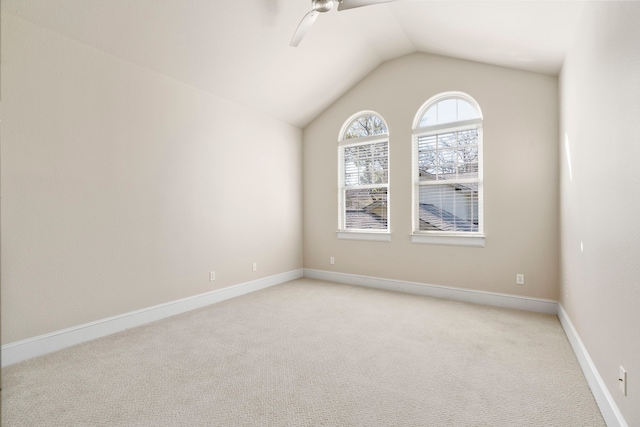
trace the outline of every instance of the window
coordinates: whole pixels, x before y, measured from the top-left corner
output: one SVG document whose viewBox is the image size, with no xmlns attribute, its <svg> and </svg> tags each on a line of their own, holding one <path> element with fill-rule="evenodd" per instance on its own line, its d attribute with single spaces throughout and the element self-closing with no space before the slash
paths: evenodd
<svg viewBox="0 0 640 427">
<path fill-rule="evenodd" d="M 453 244 L 473 246 L 484 246 L 483 225 L 482 144 L 482 115 L 478 104 L 468 95 L 458 92 L 448 92 L 433 97 L 422 106 L 415 118 L 413 129 L 413 224 L 412 242 L 420 243 Z"/>
<path fill-rule="evenodd" d="M 348 119 L 341 130 L 338 145 L 339 173 L 339 226 L 338 237 L 348 239 L 379 240 L 390 240 L 389 227 L 389 137 L 387 125 L 381 117 L 373 112 L 361 112 Z"/>
</svg>

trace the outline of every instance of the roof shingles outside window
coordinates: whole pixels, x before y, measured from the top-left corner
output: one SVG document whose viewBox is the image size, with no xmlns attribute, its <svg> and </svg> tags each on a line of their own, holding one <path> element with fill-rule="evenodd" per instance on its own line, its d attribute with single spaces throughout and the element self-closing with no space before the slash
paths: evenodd
<svg viewBox="0 0 640 427">
<path fill-rule="evenodd" d="M 386 204 L 384 201 L 377 200 L 362 209 L 346 209 L 346 229 L 361 229 L 365 230 L 372 229 L 387 229 Z"/>
</svg>

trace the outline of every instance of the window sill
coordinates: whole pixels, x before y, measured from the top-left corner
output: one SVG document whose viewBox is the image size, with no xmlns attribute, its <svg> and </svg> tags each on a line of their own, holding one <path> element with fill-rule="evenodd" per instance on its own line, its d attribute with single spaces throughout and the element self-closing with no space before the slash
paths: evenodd
<svg viewBox="0 0 640 427">
<path fill-rule="evenodd" d="M 391 241 L 391 233 L 387 232 L 369 232 L 347 231 L 338 231 L 337 234 L 338 239 L 353 240 L 376 241 Z"/>
<path fill-rule="evenodd" d="M 411 242 L 414 243 L 426 244 L 459 246 L 474 247 L 485 247 L 485 235 L 445 235 L 423 234 L 411 234 Z"/>
</svg>

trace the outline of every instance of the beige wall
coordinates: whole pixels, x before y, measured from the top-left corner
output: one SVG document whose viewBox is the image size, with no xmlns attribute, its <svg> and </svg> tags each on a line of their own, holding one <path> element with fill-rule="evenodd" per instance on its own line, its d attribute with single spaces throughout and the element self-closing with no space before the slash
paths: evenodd
<svg viewBox="0 0 640 427">
<path fill-rule="evenodd" d="M 2 150 L 1 154 L 2 230 L 2 343 L 8 343 L 88 322 L 302 267 L 302 239 L 301 130 L 251 111 L 3 13 L 2 18 Z M 217 271 L 217 281 L 208 282 L 209 270 Z M 258 272 L 251 272 L 251 262 L 258 262 Z"/>
<path fill-rule="evenodd" d="M 413 54 L 383 64 L 304 129 L 304 266 L 308 268 L 551 299 L 558 299 L 559 266 L 558 255 L 558 103 L 557 78 L 471 62 L 423 54 Z M 475 98 L 484 113 L 485 206 L 486 248 L 476 248 L 414 244 L 410 242 L 411 222 L 411 125 L 417 110 L 428 98 L 444 91 L 463 91 Z M 360 110 L 375 110 L 386 120 L 390 131 L 390 163 L 391 243 L 337 240 L 337 138 L 344 121 Z M 514 280 L 517 273 L 525 273 L 526 285 L 517 287 Z M 331 256 L 335 256 L 335 265 L 328 264 Z"/>
<path fill-rule="evenodd" d="M 606 385 L 630 427 L 640 425 L 640 176 L 639 171 L 640 145 L 640 28 L 637 21 L 640 16 L 640 2 L 586 2 L 573 46 L 569 53 L 561 75 L 561 137 L 562 141 L 561 182 L 562 271 L 561 302 L 569 315 Z M 618 388 L 618 369 L 621 364 L 628 371 L 628 396 L 624 397 Z M 564 146 L 565 133 L 569 142 L 569 157 Z"/>
</svg>

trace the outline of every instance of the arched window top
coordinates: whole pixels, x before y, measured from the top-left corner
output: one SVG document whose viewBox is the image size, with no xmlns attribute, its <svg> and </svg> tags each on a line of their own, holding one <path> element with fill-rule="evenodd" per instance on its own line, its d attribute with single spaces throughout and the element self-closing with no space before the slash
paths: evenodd
<svg viewBox="0 0 640 427">
<path fill-rule="evenodd" d="M 482 114 L 479 106 L 475 100 L 465 93 L 459 92 L 447 92 L 435 96 L 428 100 L 420 109 L 414 121 L 414 129 L 421 128 L 450 123 L 467 121 L 476 119 L 481 120 Z"/>
<path fill-rule="evenodd" d="M 382 117 L 376 113 L 371 111 L 364 111 L 356 114 L 347 120 L 343 126 L 339 138 L 341 141 L 374 136 L 379 135 L 385 135 L 389 134 L 387 125 Z"/>
</svg>

